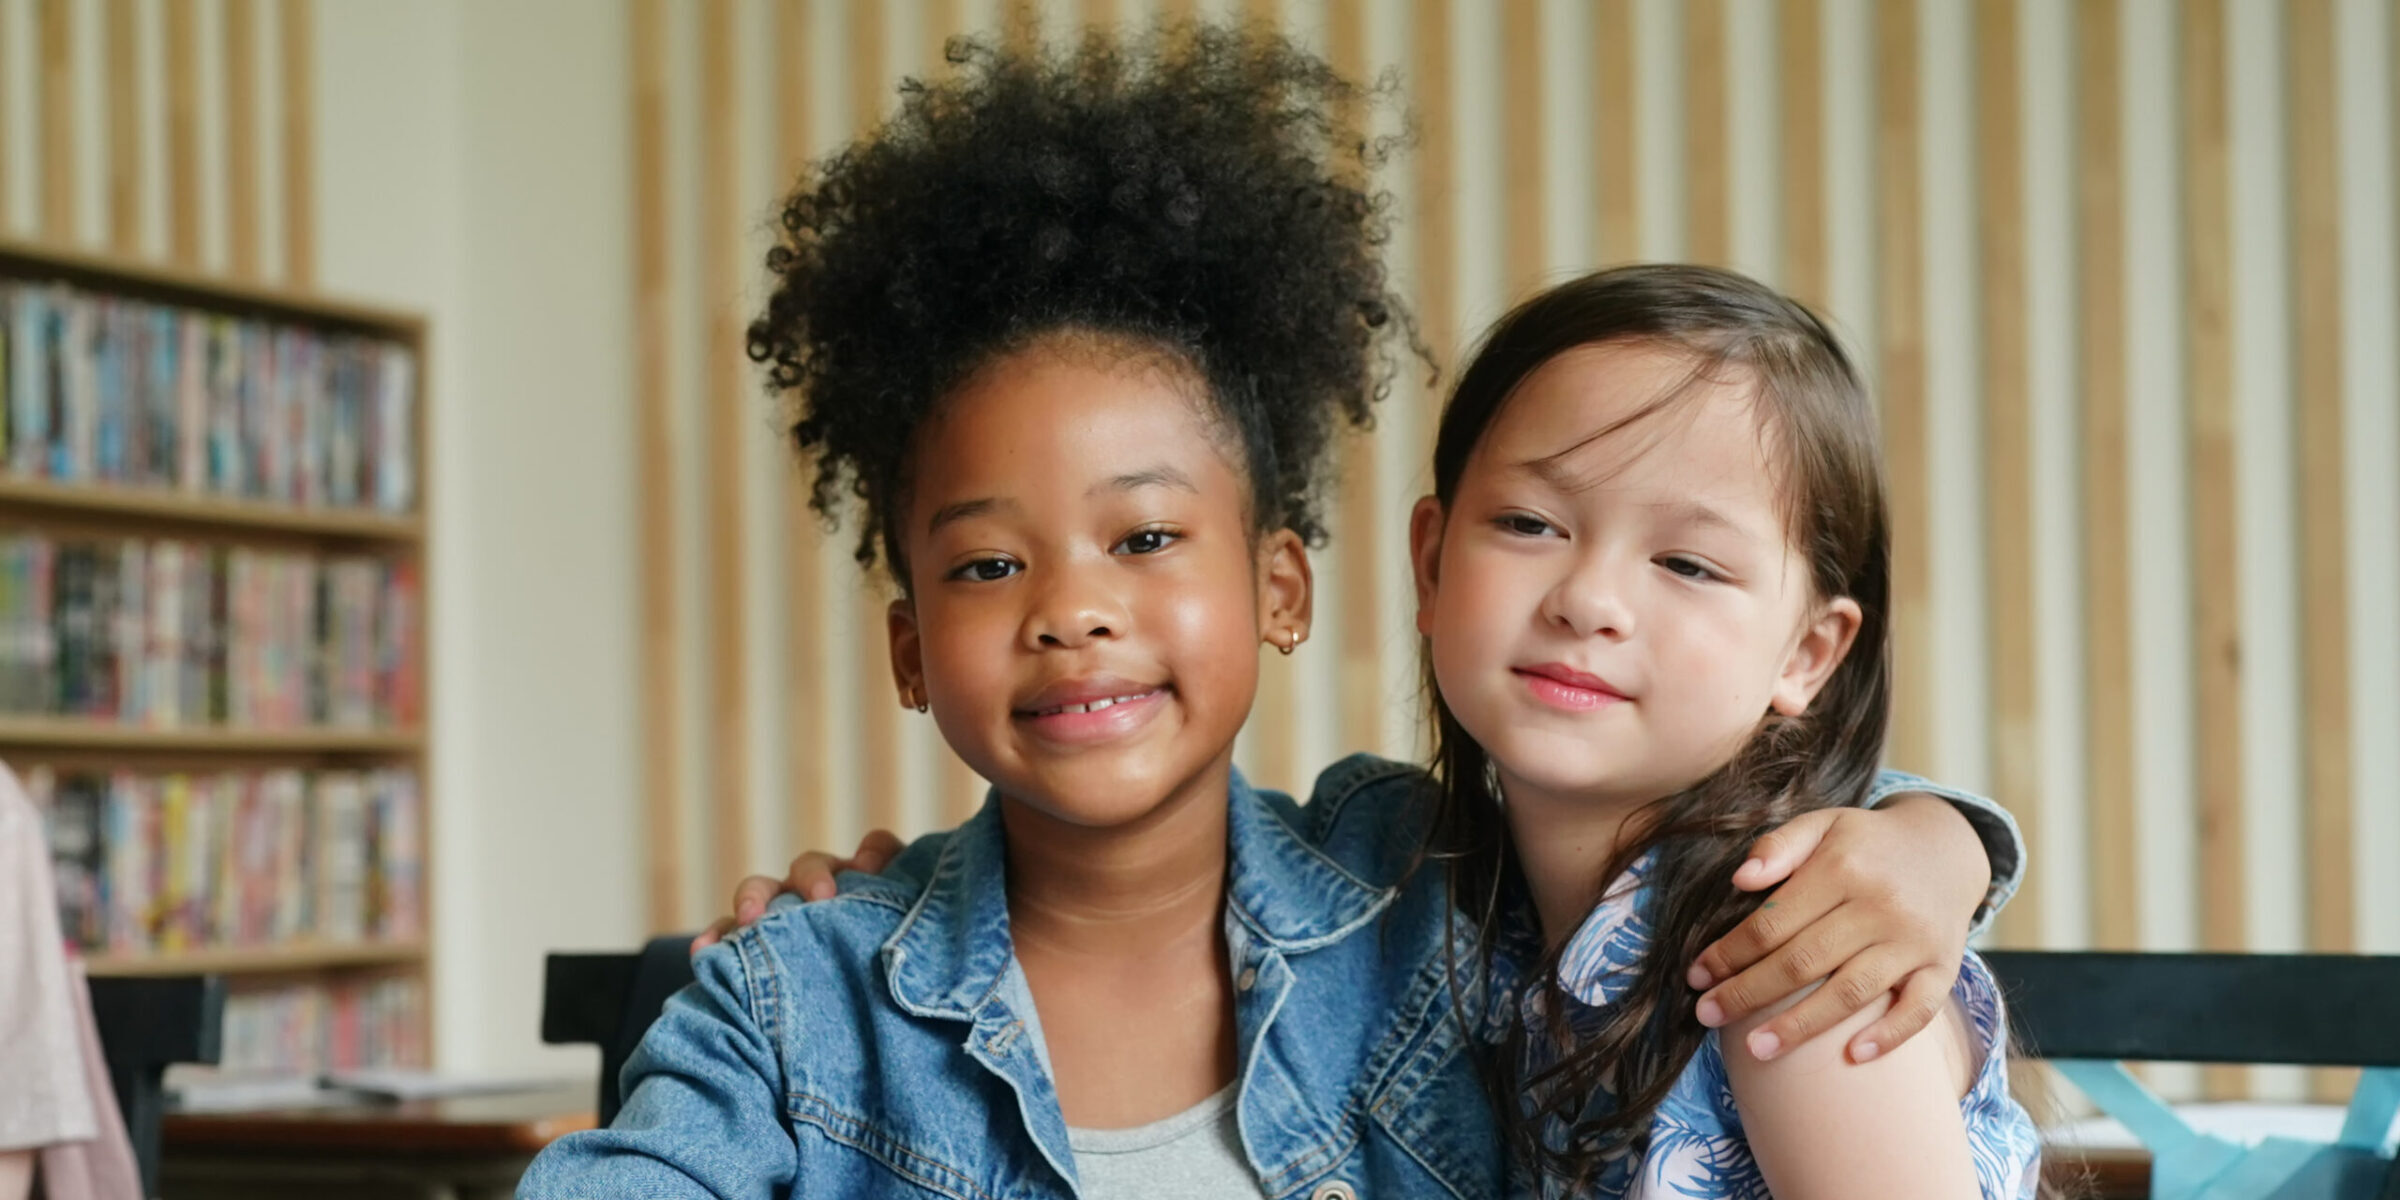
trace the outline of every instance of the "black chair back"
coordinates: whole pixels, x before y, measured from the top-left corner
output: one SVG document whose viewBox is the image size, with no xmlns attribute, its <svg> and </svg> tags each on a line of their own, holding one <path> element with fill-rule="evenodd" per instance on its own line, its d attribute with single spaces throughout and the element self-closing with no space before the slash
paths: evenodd
<svg viewBox="0 0 2400 1200">
<path fill-rule="evenodd" d="M 602 1065 L 598 1101 L 599 1122 L 609 1124 L 621 1107 L 620 1076 L 626 1062 L 670 996 L 694 979 L 689 952 L 690 934 L 655 937 L 637 953 L 553 953 L 546 960 L 541 1038 L 548 1044 L 595 1044 L 601 1049 Z"/>
<path fill-rule="evenodd" d="M 94 978 L 89 981 L 96 1030 L 140 1174 L 144 1195 L 157 1196 L 164 1106 L 163 1074 L 174 1063 L 214 1064 L 220 1061 L 226 989 L 223 978 L 215 976 L 148 978 Z"/>
<path fill-rule="evenodd" d="M 1992 951 L 1983 955 L 2003 987 L 2024 1053 L 2048 1058 L 2370 1067 L 2400 1066 L 2400 1023 L 2389 1018 L 2400 997 L 2400 957 L 2328 955 L 2125 953 Z"/>
</svg>

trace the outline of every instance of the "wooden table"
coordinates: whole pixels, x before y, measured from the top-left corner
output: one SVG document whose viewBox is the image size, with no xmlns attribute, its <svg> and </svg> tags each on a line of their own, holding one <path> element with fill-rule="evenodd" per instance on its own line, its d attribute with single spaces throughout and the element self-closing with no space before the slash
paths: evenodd
<svg viewBox="0 0 2400 1200">
<path fill-rule="evenodd" d="M 163 1132 L 162 1193 L 171 1200 L 273 1200 L 322 1196 L 337 1189 L 345 1200 L 496 1200 L 510 1196 L 530 1159 L 557 1137 L 595 1126 L 594 1089 L 587 1081 L 539 1090 L 381 1104 L 232 1113 L 184 1114 L 168 1116 Z"/>
<path fill-rule="evenodd" d="M 2052 1184 L 2085 1200 L 2148 1200 L 2151 1157 L 2145 1149 L 2117 1149 L 2063 1150 L 2051 1145 L 2044 1150 L 2045 1175 Z"/>
</svg>

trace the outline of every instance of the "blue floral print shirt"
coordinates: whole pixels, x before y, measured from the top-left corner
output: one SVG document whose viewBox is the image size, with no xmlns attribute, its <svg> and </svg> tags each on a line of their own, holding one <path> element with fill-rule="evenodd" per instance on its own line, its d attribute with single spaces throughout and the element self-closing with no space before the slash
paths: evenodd
<svg viewBox="0 0 2400 1200">
<path fill-rule="evenodd" d="M 1748 1146 L 1716 1032 L 1712 1030 L 1652 1119 L 1647 1149 L 1608 1162 L 1590 1195 L 1615 1200 L 1771 1200 L 1768 1186 Z M 2040 1140 L 2030 1116 L 2008 1093 L 2006 1018 L 1998 986 L 1982 960 L 1969 950 L 1952 993 L 1968 1019 L 1981 1062 L 1973 1086 L 1959 1103 L 1984 1200 L 2028 1200 L 2036 1194 Z M 1594 1011 L 1570 1015 L 1571 1027 L 1593 1021 L 1630 983 L 1651 940 L 1645 878 L 1653 860 L 1645 858 L 1616 883 L 1575 934 L 1561 957 L 1560 980 L 1571 1001 Z M 1540 1020 L 1539 993 L 1527 997 L 1524 1014 L 1530 1023 Z"/>
</svg>

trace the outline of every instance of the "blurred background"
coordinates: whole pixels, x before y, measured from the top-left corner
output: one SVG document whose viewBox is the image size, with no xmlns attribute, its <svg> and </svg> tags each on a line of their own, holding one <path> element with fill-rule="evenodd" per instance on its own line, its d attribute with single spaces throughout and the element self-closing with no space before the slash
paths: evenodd
<svg viewBox="0 0 2400 1200">
<path fill-rule="evenodd" d="M 0 0 L 0 284 L 23 296 L 130 296 L 368 343 L 398 363 L 377 516 L 312 524 L 304 487 L 231 505 L 116 506 L 67 459 L 13 451 L 0 510 L 13 546 L 159 537 L 368 563 L 381 688 L 352 733 L 197 736 L 94 732 L 160 720 L 36 695 L 0 730 L 0 755 L 51 798 L 92 794 L 91 899 L 106 903 L 111 833 L 191 866 L 177 902 L 204 909 L 243 876 L 237 851 L 175 848 L 240 829 L 256 779 L 303 771 L 312 806 L 368 780 L 367 837 L 300 887 L 355 873 L 370 919 L 300 936 L 94 918 L 96 970 L 232 969 L 272 1043 L 291 1019 L 384 1022 L 378 1054 L 466 1071 L 580 1073 L 591 1057 L 537 1042 L 542 954 L 700 926 L 739 878 L 884 825 L 911 837 L 971 812 L 982 790 L 889 687 L 879 593 L 802 507 L 803 489 L 742 344 L 778 199 L 802 167 L 872 124 L 954 33 L 1027 41 L 1192 17 L 1272 22 L 1354 74 L 1393 78 L 1413 108 L 1418 144 L 1377 176 L 1395 199 L 1389 261 L 1448 369 L 1512 300 L 1594 264 L 1684 258 L 1744 269 L 1825 310 L 1867 368 L 1881 409 L 1897 515 L 1899 700 L 1892 764 L 1999 797 L 2025 826 L 2033 869 L 1993 940 L 2007 947 L 2400 951 L 2400 286 L 2394 172 L 2400 18 L 2390 0 L 1049 0 Z M 1241 756 L 1254 780 L 1295 789 L 1344 752 L 1416 753 L 1419 708 L 1403 538 L 1443 385 L 1406 374 L 1346 464 L 1311 643 L 1274 656 Z M 2300 1097 L 2312 1084 L 2297 1070 L 2158 1072 L 2171 1092 Z M 231 776 L 215 816 L 139 826 L 176 788 Z M 1364 115 L 1369 134 L 1400 130 L 1391 108 Z"/>
</svg>

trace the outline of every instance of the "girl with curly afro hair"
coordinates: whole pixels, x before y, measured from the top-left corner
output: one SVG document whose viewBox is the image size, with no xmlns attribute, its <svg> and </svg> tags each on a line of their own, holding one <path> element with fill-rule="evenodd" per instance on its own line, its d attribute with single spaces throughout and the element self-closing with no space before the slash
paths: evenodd
<svg viewBox="0 0 2400 1200">
<path fill-rule="evenodd" d="M 1380 259 L 1389 200 L 1365 186 L 1373 156 L 1344 120 L 1381 97 L 1276 36 L 1200 27 L 1124 44 L 1094 38 L 1057 57 L 954 41 L 945 79 L 905 85 L 897 117 L 811 172 L 783 204 L 771 293 L 748 344 L 784 400 L 820 513 L 855 523 L 859 561 L 899 584 L 888 618 L 896 689 L 993 788 L 978 817 L 913 844 L 879 876 L 850 876 L 839 898 L 779 909 L 696 959 L 697 984 L 670 1003 L 625 1071 L 626 1104 L 611 1128 L 563 1138 L 526 1175 L 519 1196 L 1495 1196 L 1506 1184 L 1505 1154 L 1444 981 L 1445 900 L 1436 872 L 1412 873 L 1425 796 L 1417 769 L 1361 757 L 1326 773 L 1310 805 L 1248 787 L 1232 764 L 1267 645 L 1287 655 L 1308 638 L 1322 484 L 1336 434 L 1363 427 L 1402 362 L 1423 357 Z"/>
</svg>

